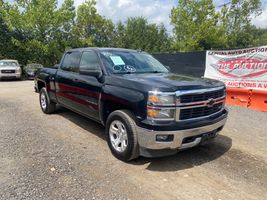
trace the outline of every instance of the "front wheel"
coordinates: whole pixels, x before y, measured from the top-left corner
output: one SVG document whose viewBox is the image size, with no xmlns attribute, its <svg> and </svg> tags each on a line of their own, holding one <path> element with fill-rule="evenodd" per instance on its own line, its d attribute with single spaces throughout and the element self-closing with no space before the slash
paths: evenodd
<svg viewBox="0 0 267 200">
<path fill-rule="evenodd" d="M 110 149 L 113 155 L 117 158 L 123 161 L 129 161 L 139 156 L 139 150 L 137 140 L 136 125 L 131 112 L 127 110 L 118 110 L 113 112 L 112 112 L 108 118 L 107 123 L 106 129 L 107 141 Z"/>
<path fill-rule="evenodd" d="M 40 91 L 39 96 L 39 98 L 40 106 L 42 110 L 45 114 L 49 114 L 53 113 L 56 109 L 56 104 L 50 100 L 50 99 L 47 92 L 46 88 L 43 87 Z"/>
</svg>

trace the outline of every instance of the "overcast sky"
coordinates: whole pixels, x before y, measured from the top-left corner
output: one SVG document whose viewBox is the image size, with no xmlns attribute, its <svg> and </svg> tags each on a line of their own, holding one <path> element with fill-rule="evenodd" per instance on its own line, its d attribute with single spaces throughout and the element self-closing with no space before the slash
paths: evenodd
<svg viewBox="0 0 267 200">
<path fill-rule="evenodd" d="M 119 20 L 124 21 L 129 17 L 139 16 L 143 16 L 147 18 L 151 22 L 159 24 L 159 23 L 163 22 L 167 28 L 170 33 L 172 28 L 170 25 L 170 20 L 169 16 L 170 14 L 171 8 L 177 5 L 178 0 L 97 0 L 97 8 L 99 13 L 114 21 L 116 24 Z M 267 0 L 262 0 L 263 4 L 263 12 L 260 16 L 255 19 L 253 19 L 253 23 L 258 27 L 267 27 Z M 225 3 L 229 2 L 231 0 L 214 0 L 215 4 L 217 8 Z M 77 5 L 81 4 L 85 0 L 75 0 L 75 4 Z"/>
</svg>

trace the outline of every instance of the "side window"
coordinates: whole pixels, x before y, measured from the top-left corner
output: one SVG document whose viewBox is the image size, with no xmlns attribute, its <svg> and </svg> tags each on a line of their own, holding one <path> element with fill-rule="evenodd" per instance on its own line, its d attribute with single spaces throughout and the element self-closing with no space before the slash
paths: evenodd
<svg viewBox="0 0 267 200">
<path fill-rule="evenodd" d="M 100 69 L 100 65 L 98 59 L 98 57 L 96 53 L 92 51 L 87 51 L 83 52 L 80 63 L 80 69 L 91 71 L 99 71 Z"/>
<path fill-rule="evenodd" d="M 78 72 L 79 70 L 79 65 L 81 54 L 80 52 L 69 52 L 65 54 L 63 62 L 61 68 L 63 70 L 73 72 Z"/>
</svg>

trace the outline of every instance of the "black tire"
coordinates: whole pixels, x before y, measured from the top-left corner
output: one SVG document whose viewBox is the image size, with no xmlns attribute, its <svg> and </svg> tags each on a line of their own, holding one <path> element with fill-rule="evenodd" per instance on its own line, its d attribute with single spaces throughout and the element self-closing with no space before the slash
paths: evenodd
<svg viewBox="0 0 267 200">
<path fill-rule="evenodd" d="M 42 110 L 45 114 L 50 114 L 54 112 L 55 112 L 56 108 L 56 103 L 55 103 L 51 101 L 47 92 L 46 88 L 43 87 L 40 91 L 39 96 L 39 100 L 40 106 Z M 43 101 L 45 102 L 42 102 Z"/>
<path fill-rule="evenodd" d="M 113 155 L 120 160 L 125 161 L 129 161 L 139 157 L 139 148 L 137 138 L 136 125 L 133 114 L 130 111 L 126 110 L 119 110 L 112 112 L 109 116 L 106 125 L 106 130 L 107 142 L 110 149 Z M 120 121 L 124 126 L 126 128 L 127 134 L 128 143 L 126 149 L 122 152 L 117 151 L 113 146 L 111 142 L 110 133 L 109 135 L 110 129 L 110 125 L 115 121 Z"/>
</svg>

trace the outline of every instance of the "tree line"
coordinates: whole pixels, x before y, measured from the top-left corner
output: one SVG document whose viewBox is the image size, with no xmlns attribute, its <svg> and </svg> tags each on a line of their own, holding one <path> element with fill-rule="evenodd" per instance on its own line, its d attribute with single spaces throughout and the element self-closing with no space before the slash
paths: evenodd
<svg viewBox="0 0 267 200">
<path fill-rule="evenodd" d="M 174 30 L 169 34 L 163 23 L 159 24 L 149 23 L 147 19 L 143 17 L 128 18 L 125 22 L 121 22 L 115 23 L 101 15 L 97 12 L 95 0 L 87 0 L 76 8 L 73 0 L 65 0 L 60 6 L 57 0 L 15 0 L 11 3 L 0 0 L 0 59 L 5 58 L 17 59 L 21 64 L 34 63 L 40 63 L 44 65 L 53 65 L 59 62 L 62 54 L 67 49 L 79 47 L 113 47 L 139 49 L 152 53 L 167 52 L 182 52 L 213 49 L 227 49 L 263 45 L 267 44 L 267 29 L 256 28 L 251 22 L 252 18 L 261 14 L 261 0 L 232 0 L 216 8 L 212 0 L 178 0 L 178 5 L 170 10 L 170 20 Z"/>
</svg>

